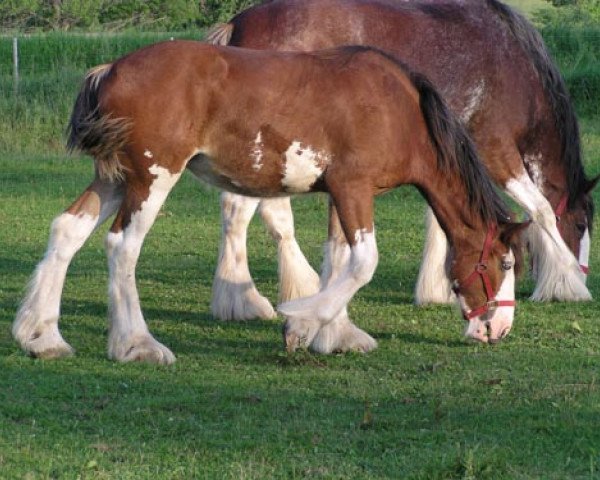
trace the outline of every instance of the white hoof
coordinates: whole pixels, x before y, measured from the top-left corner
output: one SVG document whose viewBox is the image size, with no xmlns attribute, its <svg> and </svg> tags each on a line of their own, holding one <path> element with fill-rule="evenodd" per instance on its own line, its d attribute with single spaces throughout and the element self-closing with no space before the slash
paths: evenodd
<svg viewBox="0 0 600 480">
<path fill-rule="evenodd" d="M 374 350 L 377 346 L 376 340 L 350 322 L 346 312 L 343 311 L 341 320 L 339 316 L 333 321 L 325 325 L 320 329 L 310 345 L 310 349 L 316 353 L 327 354 L 335 352 L 343 352 L 354 351 L 364 353 Z"/>
<path fill-rule="evenodd" d="M 25 331 L 14 332 L 15 337 L 25 352 L 27 352 L 31 357 L 46 359 L 53 359 L 71 356 L 74 354 L 74 350 L 62 337 L 56 324 L 41 331 L 23 332 Z"/>
<path fill-rule="evenodd" d="M 149 334 L 145 334 L 130 338 L 126 341 L 117 343 L 117 341 L 111 339 L 109 343 L 109 352 L 108 354 L 110 359 L 122 362 L 129 362 L 136 361 L 168 365 L 174 363 L 176 359 L 173 353 L 165 346 L 156 340 Z"/>
<path fill-rule="evenodd" d="M 291 316 L 286 318 L 286 321 L 283 328 L 283 336 L 286 349 L 288 352 L 292 352 L 301 347 L 308 347 L 313 341 L 318 332 L 321 325 L 317 320 Z"/>
<path fill-rule="evenodd" d="M 235 283 L 216 278 L 213 287 L 213 295 L 211 305 L 211 310 L 214 317 L 224 321 L 243 321 L 257 318 L 264 319 L 271 319 L 276 317 L 276 313 L 268 299 L 260 294 L 256 288 L 253 282 Z"/>
</svg>

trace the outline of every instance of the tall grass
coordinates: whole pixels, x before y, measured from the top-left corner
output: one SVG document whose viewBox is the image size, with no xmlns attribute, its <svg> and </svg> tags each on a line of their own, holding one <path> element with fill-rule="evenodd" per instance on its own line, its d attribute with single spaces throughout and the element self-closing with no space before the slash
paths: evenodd
<svg viewBox="0 0 600 480">
<path fill-rule="evenodd" d="M 166 33 L 138 33 L 90 35 L 57 33 L 19 37 L 19 81 L 15 92 L 12 59 L 12 38 L 0 38 L 0 152 L 15 154 L 31 154 L 45 152 L 63 152 L 63 131 L 81 80 L 86 70 L 96 65 L 112 61 L 128 52 L 149 44 L 172 38 L 199 38 L 202 32 Z"/>
<path fill-rule="evenodd" d="M 111 61 L 128 52 L 145 45 L 170 38 L 202 38 L 203 31 L 189 31 L 182 33 L 135 33 L 90 35 L 57 33 L 19 37 L 20 65 L 20 81 L 15 95 L 12 71 L 12 38 L 0 37 L 0 153 L 20 154 L 63 153 L 64 128 L 81 79 L 85 71 L 93 66 Z M 546 27 L 542 32 L 552 54 L 557 61 L 566 80 L 579 114 L 587 116 L 600 115 L 600 26 L 597 28 L 576 29 L 565 27 Z"/>
</svg>

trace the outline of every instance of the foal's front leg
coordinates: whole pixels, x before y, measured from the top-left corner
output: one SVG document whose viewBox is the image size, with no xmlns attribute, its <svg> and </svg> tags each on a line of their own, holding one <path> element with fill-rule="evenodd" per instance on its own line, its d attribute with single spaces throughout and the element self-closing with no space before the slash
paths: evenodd
<svg viewBox="0 0 600 480">
<path fill-rule="evenodd" d="M 333 202 L 336 207 L 344 234 L 350 247 L 349 259 L 342 268 L 337 278 L 333 278 L 318 294 L 279 305 L 279 311 L 287 317 L 284 329 L 285 342 L 288 350 L 293 350 L 301 345 L 312 345 L 321 329 L 332 322 L 340 322 L 346 328 L 350 322 L 342 320 L 348 316 L 345 311 L 348 303 L 359 289 L 370 281 L 377 265 L 378 257 L 373 221 L 373 194 L 362 185 L 352 185 L 346 182 L 340 182 L 339 188 L 329 187 Z M 330 227 L 330 242 L 336 242 L 334 230 Z M 374 340 L 368 343 L 367 350 L 375 347 Z M 324 276 L 332 278 L 332 272 L 326 272 Z M 325 351 L 329 351 L 334 342 L 330 342 Z M 322 345 L 323 338 L 314 345 Z M 344 333 L 344 327 L 336 333 Z"/>
<path fill-rule="evenodd" d="M 39 263 L 31 279 L 26 296 L 22 303 L 12 327 L 13 336 L 25 351 L 34 357 L 45 358 L 56 358 L 71 355 L 74 349 L 63 339 L 58 327 L 62 291 L 68 267 L 73 257 L 96 228 L 115 212 L 122 200 L 121 186 L 96 179 L 64 213 L 54 219 L 52 224 L 48 246 L 44 259 Z"/>
<path fill-rule="evenodd" d="M 172 175 L 167 169 L 154 165 L 149 168 L 148 174 L 127 179 L 127 187 L 126 196 L 108 235 L 106 241 L 109 271 L 109 318 L 110 326 L 108 346 L 109 358 L 120 361 L 145 361 L 163 364 L 172 364 L 176 358 L 169 349 L 153 338 L 148 329 L 141 310 L 135 279 L 135 271 L 137 262 L 144 239 L 155 219 L 168 194 L 181 175 L 181 171 Z"/>
</svg>

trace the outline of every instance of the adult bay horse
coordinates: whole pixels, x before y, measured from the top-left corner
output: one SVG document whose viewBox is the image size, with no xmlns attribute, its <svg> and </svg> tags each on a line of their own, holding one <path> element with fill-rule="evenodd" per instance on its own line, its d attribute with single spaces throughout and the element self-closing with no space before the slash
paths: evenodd
<svg viewBox="0 0 600 480">
<path fill-rule="evenodd" d="M 577 121 L 561 75 L 549 56 L 539 35 L 525 19 L 497 0 L 406 0 L 274 0 L 248 9 L 214 30 L 208 40 L 215 43 L 262 49 L 289 50 L 311 50 L 346 44 L 374 45 L 393 54 L 427 76 L 446 99 L 453 110 L 467 126 L 494 180 L 527 212 L 533 223 L 527 231 L 536 285 L 532 300 L 589 300 L 591 296 L 585 285 L 589 255 L 593 208 L 590 192 L 597 182 L 586 179 L 582 165 Z M 241 319 L 273 316 L 274 312 L 268 300 L 260 295 L 253 283 L 247 265 L 245 239 L 247 225 L 258 205 L 263 219 L 279 246 L 280 301 L 311 294 L 318 290 L 318 278 L 302 254 L 295 240 L 289 199 L 257 200 L 224 193 L 222 199 L 224 222 L 221 252 L 213 289 L 212 313 L 220 319 Z M 416 303 L 446 303 L 452 298 L 451 285 L 446 273 L 447 241 L 434 215 L 429 210 L 427 240 L 416 290 Z"/>
<path fill-rule="evenodd" d="M 109 273 L 109 357 L 120 361 L 145 360 L 168 364 L 175 359 L 170 350 L 152 337 L 143 318 L 135 282 L 135 267 L 145 237 L 168 194 L 187 167 L 194 175 L 212 184 L 240 194 L 271 197 L 312 192 L 328 192 L 331 199 L 328 257 L 321 291 L 312 296 L 282 304 L 279 310 L 286 316 L 285 337 L 288 350 L 304 343 L 324 352 L 339 348 L 367 351 L 375 347 L 375 340 L 347 320 L 346 306 L 358 289 L 371 279 L 378 260 L 373 217 L 373 196 L 403 184 L 415 184 L 431 205 L 452 246 L 452 275 L 464 317 L 470 320 L 467 335 L 483 341 L 497 341 L 509 332 L 514 316 L 514 258 L 510 240 L 523 226 L 508 222 L 508 214 L 461 123 L 455 118 L 425 77 L 408 71 L 387 54 L 367 47 L 349 47 L 314 53 L 286 53 L 211 46 L 200 42 L 172 41 L 148 47 L 90 71 L 78 96 L 70 122 L 69 146 L 93 155 L 97 176 L 84 193 L 53 222 L 47 254 L 38 266 L 12 329 L 15 337 L 29 354 L 44 357 L 61 356 L 72 352 L 58 330 L 60 298 L 68 263 L 95 228 L 116 211 L 115 219 L 106 238 Z"/>
</svg>

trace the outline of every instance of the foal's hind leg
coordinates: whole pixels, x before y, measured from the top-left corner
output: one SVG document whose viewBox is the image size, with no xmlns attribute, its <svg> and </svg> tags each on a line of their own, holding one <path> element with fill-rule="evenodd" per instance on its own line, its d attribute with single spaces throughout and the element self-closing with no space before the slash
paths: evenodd
<svg viewBox="0 0 600 480">
<path fill-rule="evenodd" d="M 267 319 L 274 318 L 276 314 L 268 299 L 261 295 L 254 284 L 249 269 L 246 248 L 248 226 L 260 200 L 256 198 L 242 196 L 223 191 L 221 195 L 222 233 L 218 264 L 213 283 L 211 309 L 213 316 L 221 320 L 247 320 L 255 318 L 262 318 Z"/>
<path fill-rule="evenodd" d="M 313 295 L 319 291 L 319 276 L 312 268 L 303 254 L 295 238 L 295 234 L 290 200 L 289 196 L 284 198 L 262 199 L 259 208 L 260 213 L 265 224 L 278 246 L 279 302 L 285 302 L 298 298 Z"/>
<path fill-rule="evenodd" d="M 341 225 L 350 247 L 350 257 L 337 278 L 330 282 L 317 294 L 310 297 L 299 299 L 280 305 L 279 311 L 287 317 L 284 332 L 285 339 L 288 350 L 292 350 L 301 345 L 312 345 L 321 328 L 340 317 L 356 292 L 371 279 L 376 267 L 378 258 L 373 221 L 373 201 L 372 192 L 368 186 L 341 181 L 330 187 L 330 192 L 339 215 Z"/>
<path fill-rule="evenodd" d="M 449 249 L 448 241 L 446 236 L 430 207 L 428 206 L 426 216 L 426 240 L 423 253 L 423 257 L 419 273 L 415 290 L 415 302 L 418 305 L 433 304 L 445 304 L 454 303 L 455 299 L 447 272 L 447 265 Z"/>
<path fill-rule="evenodd" d="M 346 306 L 331 322 L 323 325 L 310 345 L 310 349 L 318 353 L 328 354 L 337 351 L 357 351 L 365 353 L 377 348 L 377 342 L 368 334 L 354 325 L 350 320 Z M 321 284 L 324 289 L 336 280 L 350 260 L 350 249 L 340 224 L 336 209 L 330 201 L 329 239 L 326 244 L 321 280 Z"/>
<path fill-rule="evenodd" d="M 131 177 L 126 173 L 126 189 L 125 198 L 106 240 L 109 271 L 109 316 L 110 326 L 108 348 L 109 358 L 124 362 L 133 361 L 146 361 L 163 364 L 173 363 L 176 359 L 170 350 L 152 337 L 145 322 L 141 309 L 136 285 L 135 272 L 137 262 L 144 239 L 172 188 L 181 176 L 181 172 L 173 174 L 166 169 L 153 164 L 144 175 L 138 171 L 135 177 Z"/>
<path fill-rule="evenodd" d="M 47 251 L 44 258 L 38 265 L 29 285 L 28 292 L 18 312 L 12 328 L 13 335 L 24 350 L 33 356 L 43 358 L 55 358 L 72 354 L 73 350 L 64 340 L 59 332 L 58 323 L 60 312 L 60 300 L 68 266 L 74 256 L 94 230 L 116 211 L 122 198 L 119 186 L 96 179 L 70 207 L 53 221 Z"/>
</svg>

